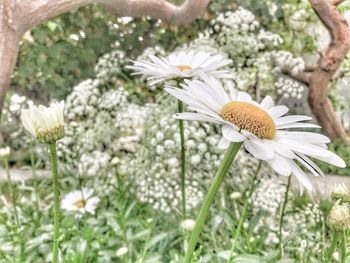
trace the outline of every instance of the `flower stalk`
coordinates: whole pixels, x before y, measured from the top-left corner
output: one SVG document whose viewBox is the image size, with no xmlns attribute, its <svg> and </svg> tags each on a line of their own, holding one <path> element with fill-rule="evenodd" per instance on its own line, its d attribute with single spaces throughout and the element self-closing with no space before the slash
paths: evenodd
<svg viewBox="0 0 350 263">
<path fill-rule="evenodd" d="M 344 263 L 345 263 L 346 255 L 346 238 L 347 240 L 346 230 L 343 230 L 341 234 L 342 237 L 341 242 L 341 254 L 340 252 L 341 257 L 341 261 L 339 262 Z"/>
<path fill-rule="evenodd" d="M 281 260 L 284 256 L 284 246 L 282 241 L 283 237 L 282 231 L 283 227 L 283 223 L 286 207 L 288 200 L 289 193 L 291 182 L 291 176 L 289 176 L 284 197 L 284 199 L 281 210 L 279 224 L 278 238 L 279 240 L 279 256 Z"/>
<path fill-rule="evenodd" d="M 54 228 L 53 247 L 53 251 L 52 262 L 54 263 L 58 263 L 59 241 L 59 223 L 60 219 L 59 196 L 59 184 L 58 179 L 57 158 L 57 153 L 56 142 L 49 144 L 51 158 L 52 170 L 53 187 L 54 197 Z"/>
<path fill-rule="evenodd" d="M 4 158 L 4 165 L 8 181 L 9 187 L 9 189 L 13 205 L 13 209 L 16 226 L 17 230 L 18 230 L 20 224 L 19 221 L 17 206 L 17 201 L 16 196 L 14 191 L 11 177 L 9 169 L 8 159 L 6 158 Z"/>
<path fill-rule="evenodd" d="M 243 208 L 239 221 L 233 240 L 233 241 L 229 257 L 227 261 L 227 263 L 231 263 L 232 262 L 234 250 L 242 227 L 248 210 L 249 202 L 254 191 L 255 190 L 257 177 L 261 169 L 262 163 L 260 160 L 257 168 L 254 174 L 253 178 L 252 183 L 247 196 L 246 196 Z"/>
<path fill-rule="evenodd" d="M 185 258 L 184 263 L 190 263 L 199 237 L 211 205 L 230 167 L 240 148 L 243 143 L 231 143 L 225 154 L 223 161 L 222 161 L 214 179 L 206 195 L 201 208 L 198 215 L 194 229 L 191 235 L 188 247 Z"/>
<path fill-rule="evenodd" d="M 181 192 L 182 198 L 182 203 L 181 201 L 182 207 L 182 215 L 183 219 L 186 219 L 186 187 L 185 183 L 186 165 L 186 153 L 185 144 L 184 129 L 184 125 L 183 120 L 178 120 L 179 125 L 180 139 L 181 162 L 180 183 Z M 178 113 L 182 113 L 183 111 L 183 105 L 182 101 L 178 100 Z"/>
</svg>

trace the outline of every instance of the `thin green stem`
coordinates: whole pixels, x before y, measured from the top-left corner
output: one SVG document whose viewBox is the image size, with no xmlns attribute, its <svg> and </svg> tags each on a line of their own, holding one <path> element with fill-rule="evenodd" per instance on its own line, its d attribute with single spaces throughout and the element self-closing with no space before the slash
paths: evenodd
<svg viewBox="0 0 350 263">
<path fill-rule="evenodd" d="M 248 210 L 249 202 L 254 191 L 256 184 L 256 180 L 259 173 L 261 169 L 262 163 L 260 160 L 257 168 L 254 174 L 251 186 L 246 197 L 244 204 L 243 209 L 240 216 L 238 224 L 236 230 L 233 240 L 232 246 L 231 248 L 229 257 L 227 261 L 229 263 L 231 263 L 233 258 L 233 255 L 237 241 L 239 236 Z"/>
<path fill-rule="evenodd" d="M 282 241 L 283 237 L 282 231 L 283 227 L 283 223 L 285 212 L 286 206 L 288 201 L 288 197 L 291 183 L 291 176 L 289 176 L 284 197 L 284 199 L 281 210 L 279 224 L 278 238 L 279 240 L 279 256 L 281 260 L 284 256 L 284 246 Z"/>
<path fill-rule="evenodd" d="M 206 195 L 201 208 L 198 215 L 195 226 L 190 238 L 189 244 L 185 258 L 184 263 L 190 263 L 199 237 L 211 205 L 232 163 L 241 146 L 242 143 L 231 143 L 225 154 L 223 161 L 222 161 L 214 179 Z"/>
<path fill-rule="evenodd" d="M 36 166 L 35 162 L 34 149 L 33 145 L 31 145 L 30 154 L 31 163 L 32 175 L 34 182 L 34 187 L 35 203 L 36 209 L 39 214 L 40 209 L 38 192 L 38 178 L 36 174 Z"/>
<path fill-rule="evenodd" d="M 20 226 L 19 215 L 18 217 L 17 200 L 16 195 L 13 186 L 11 176 L 9 169 L 9 166 L 7 158 L 5 158 L 4 161 L 4 166 L 6 171 L 9 187 L 11 197 L 13 205 L 13 209 L 15 220 L 15 225 L 17 237 L 19 238 L 20 242 L 20 255 L 19 262 L 24 262 L 24 243 L 22 235 L 21 235 L 19 230 Z"/>
<path fill-rule="evenodd" d="M 11 197 L 13 205 L 13 209 L 16 225 L 17 229 L 18 229 L 20 224 L 19 221 L 17 206 L 17 201 L 15 193 L 13 187 L 11 176 L 10 174 L 8 161 L 5 157 L 4 162 L 4 166 L 6 171 L 9 187 Z"/>
<path fill-rule="evenodd" d="M 58 263 L 59 241 L 59 223 L 60 219 L 59 200 L 59 194 L 60 196 L 59 189 L 58 175 L 57 162 L 57 154 L 56 143 L 49 144 L 49 145 L 51 157 L 52 175 L 53 182 L 54 202 L 54 228 L 53 249 L 53 253 L 52 262 L 54 263 Z"/>
<path fill-rule="evenodd" d="M 340 255 L 341 253 L 341 263 L 345 263 L 346 255 L 346 230 L 342 230 L 342 238 L 341 251 Z"/>
<path fill-rule="evenodd" d="M 338 239 L 339 235 L 338 231 L 333 231 L 333 239 L 332 239 L 330 247 L 327 253 L 327 257 L 326 262 L 331 262 L 332 257 L 337 244 Z"/>
<path fill-rule="evenodd" d="M 186 153 L 185 144 L 184 129 L 184 125 L 183 120 L 180 119 L 178 122 L 179 124 L 180 139 L 181 161 L 181 168 L 180 175 L 181 185 L 182 205 L 182 216 L 184 220 L 186 217 L 186 191 L 185 187 L 186 187 L 185 183 L 186 163 Z M 178 113 L 182 113 L 183 111 L 183 104 L 179 99 L 178 101 Z"/>
</svg>

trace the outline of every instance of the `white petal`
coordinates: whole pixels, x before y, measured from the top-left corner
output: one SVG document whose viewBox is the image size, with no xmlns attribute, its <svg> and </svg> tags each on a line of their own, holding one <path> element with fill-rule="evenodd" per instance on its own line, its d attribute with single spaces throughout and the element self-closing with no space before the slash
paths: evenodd
<svg viewBox="0 0 350 263">
<path fill-rule="evenodd" d="M 318 176 L 323 174 L 321 173 L 322 174 L 318 173 L 318 170 L 314 169 L 314 167 L 308 162 L 302 158 L 298 156 L 295 158 L 310 171 L 313 175 Z"/>
<path fill-rule="evenodd" d="M 173 118 L 177 119 L 188 120 L 194 121 L 192 120 L 198 121 L 202 121 L 214 123 L 220 124 L 221 123 L 217 120 L 211 117 L 207 116 L 203 114 L 197 113 L 183 112 L 185 113 L 178 113 L 173 115 Z"/>
<path fill-rule="evenodd" d="M 245 140 L 244 142 L 244 146 L 248 152 L 258 159 L 263 160 L 265 160 L 270 159 L 274 157 L 274 153 L 270 148 L 263 144 L 257 143 L 253 141 L 249 140 Z"/>
<path fill-rule="evenodd" d="M 280 106 L 276 106 L 271 108 L 267 110 L 268 114 L 270 115 L 272 119 L 275 119 L 284 115 L 289 111 L 288 107 L 287 107 L 283 105 L 278 105 Z"/>
<path fill-rule="evenodd" d="M 289 139 L 293 139 L 295 140 L 302 141 L 310 143 L 329 143 L 330 141 L 330 139 L 328 137 L 321 134 L 309 132 L 304 132 L 290 131 L 292 132 L 284 131 L 277 131 L 276 135 L 277 134 L 279 136 L 283 136 Z"/>
<path fill-rule="evenodd" d="M 229 146 L 231 142 L 224 137 L 222 137 L 219 142 L 218 146 L 216 146 L 220 149 L 227 149 Z"/>
<path fill-rule="evenodd" d="M 297 165 L 292 161 L 290 161 L 290 163 L 292 167 L 292 172 L 296 177 L 298 180 L 304 187 L 310 191 L 312 191 L 312 184 L 305 173 L 301 170 L 299 166 Z"/>
<path fill-rule="evenodd" d="M 274 103 L 273 99 L 269 96 L 266 96 L 262 101 L 260 104 L 260 107 L 264 109 L 265 110 L 267 110 L 273 107 L 274 107 Z"/>
<path fill-rule="evenodd" d="M 245 136 L 237 131 L 231 127 L 227 125 L 226 125 L 222 127 L 222 133 L 224 137 L 228 140 L 232 142 L 241 142 L 245 140 L 246 138 Z"/>
<path fill-rule="evenodd" d="M 311 120 L 312 118 L 307 116 L 301 115 L 289 115 L 291 116 L 287 116 L 274 119 L 275 124 L 277 127 L 283 125 L 291 123 L 293 123 L 301 121 Z"/>
<path fill-rule="evenodd" d="M 291 174 L 292 170 L 291 166 L 288 160 L 276 154 L 275 154 L 273 158 L 267 160 L 267 161 L 269 164 L 274 170 L 277 173 L 284 176 L 288 176 Z"/>
<path fill-rule="evenodd" d="M 296 128 L 322 128 L 319 126 L 314 124 L 308 123 L 301 123 L 297 122 L 299 123 L 292 123 L 284 125 L 282 125 L 278 126 L 278 129 Z"/>
</svg>

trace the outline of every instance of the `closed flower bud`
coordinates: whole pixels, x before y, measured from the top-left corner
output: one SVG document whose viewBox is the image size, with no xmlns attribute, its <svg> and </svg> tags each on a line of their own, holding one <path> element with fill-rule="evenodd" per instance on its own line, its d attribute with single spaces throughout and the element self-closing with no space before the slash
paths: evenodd
<svg viewBox="0 0 350 263">
<path fill-rule="evenodd" d="M 116 255 L 118 257 L 122 257 L 128 253 L 128 248 L 126 247 L 121 247 L 117 250 Z"/>
<path fill-rule="evenodd" d="M 9 157 L 10 153 L 10 148 L 8 147 L 4 147 L 6 148 L 0 148 L 0 159 Z"/>
<path fill-rule="evenodd" d="M 337 184 L 334 189 L 334 190 L 331 195 L 331 198 L 334 200 L 342 199 L 342 201 L 346 201 L 349 202 L 350 198 L 350 193 L 345 184 L 343 183 L 341 184 Z"/>
<path fill-rule="evenodd" d="M 348 206 L 345 204 L 340 204 L 341 199 L 340 201 L 339 199 L 333 206 L 328 216 L 327 221 L 328 225 L 333 228 L 337 230 L 345 230 L 349 228 L 350 226 L 350 212 Z"/>
<path fill-rule="evenodd" d="M 24 126 L 33 136 L 37 138 L 39 142 L 44 143 L 50 144 L 55 142 L 59 140 L 64 137 L 64 118 L 63 114 L 64 106 L 64 102 L 59 103 L 55 103 L 50 105 L 50 107 L 41 106 L 34 106 L 29 109 L 22 110 L 21 115 L 21 120 Z"/>
</svg>

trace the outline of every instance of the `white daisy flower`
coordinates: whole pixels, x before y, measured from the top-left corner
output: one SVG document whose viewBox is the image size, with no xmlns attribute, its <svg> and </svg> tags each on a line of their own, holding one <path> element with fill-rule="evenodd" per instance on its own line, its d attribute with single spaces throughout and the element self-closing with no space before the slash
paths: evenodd
<svg viewBox="0 0 350 263">
<path fill-rule="evenodd" d="M 229 65 L 232 61 L 223 57 L 221 54 L 212 55 L 211 53 L 202 51 L 196 52 L 192 50 L 190 51 L 180 51 L 172 53 L 166 57 L 157 57 L 153 55 L 149 55 L 150 62 L 149 60 L 132 61 L 133 65 L 127 67 L 135 71 L 134 75 L 146 75 L 150 81 L 150 86 L 166 80 L 178 78 L 188 78 L 199 77 L 200 73 L 217 78 L 231 78 L 231 75 L 225 70 L 219 69 L 225 66 Z"/>
<path fill-rule="evenodd" d="M 222 138 L 219 143 L 218 147 L 225 150 L 233 142 L 242 142 L 246 150 L 259 160 L 264 160 L 279 174 L 285 176 L 295 175 L 301 184 L 309 190 L 312 190 L 312 185 L 308 178 L 298 164 L 305 166 L 314 176 L 323 175 L 320 169 L 309 157 L 315 158 L 340 167 L 346 167 L 345 162 L 335 154 L 327 150 L 326 144 L 330 142 L 328 137 L 316 133 L 299 131 L 286 131 L 290 128 L 321 128 L 316 125 L 303 122 L 311 119 L 310 117 L 299 115 L 283 116 L 290 110 L 285 106 L 275 106 L 271 97 L 266 96 L 260 104 L 252 100 L 251 96 L 245 92 L 237 92 L 229 82 L 228 93 L 215 78 L 203 76 L 205 82 L 184 80 L 186 84 L 182 84 L 183 89 L 169 87 L 165 90 L 188 105 L 188 109 L 195 112 L 178 113 L 173 116 L 178 119 L 204 121 L 222 125 Z"/>
<path fill-rule="evenodd" d="M 93 196 L 93 189 L 83 188 L 82 191 L 74 191 L 67 194 L 61 202 L 61 208 L 68 211 L 76 211 L 83 214 L 86 213 L 95 214 L 95 211 L 98 204 L 100 200 L 97 196 Z"/>
<path fill-rule="evenodd" d="M 63 115 L 64 107 L 64 103 L 63 101 L 59 103 L 54 103 L 47 107 L 41 105 L 39 106 L 33 106 L 29 109 L 21 110 L 21 120 L 25 128 L 35 137 L 42 143 L 52 143 L 64 137 L 64 113 Z"/>
</svg>

